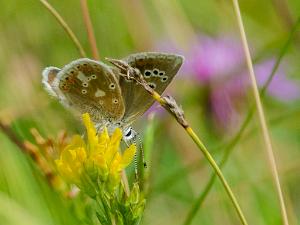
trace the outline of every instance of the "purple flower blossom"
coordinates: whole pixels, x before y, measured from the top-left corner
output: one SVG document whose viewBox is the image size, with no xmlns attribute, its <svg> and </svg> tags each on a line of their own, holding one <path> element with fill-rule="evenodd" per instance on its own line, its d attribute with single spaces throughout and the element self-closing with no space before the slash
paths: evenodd
<svg viewBox="0 0 300 225">
<path fill-rule="evenodd" d="M 268 93 L 272 96 L 284 102 L 296 100 L 300 98 L 300 83 L 292 80 L 289 80 L 286 76 L 283 67 L 279 67 L 268 88 Z M 266 83 L 271 73 L 275 63 L 275 60 L 269 60 L 255 66 L 255 68 L 256 78 L 259 85 L 262 86 Z"/>
<path fill-rule="evenodd" d="M 212 114 L 213 119 L 216 125 L 220 128 L 228 129 L 230 127 L 235 125 L 239 120 L 239 107 L 240 103 L 245 96 L 246 92 L 250 87 L 250 83 L 247 69 L 245 65 L 245 59 L 241 43 L 234 38 L 227 36 L 214 38 L 201 35 L 198 42 L 188 52 L 180 51 L 176 51 L 186 56 L 185 64 L 182 71 L 183 73 L 193 75 L 194 79 L 198 81 L 202 85 L 207 86 L 209 90 L 208 100 L 210 109 L 209 110 Z M 267 93 L 271 96 L 277 99 L 285 102 L 295 100 L 300 98 L 300 84 L 287 78 L 283 66 L 280 66 L 268 88 Z M 254 68 L 258 84 L 261 88 L 265 84 L 272 71 L 275 61 L 274 59 L 269 59 L 254 65 Z M 174 52 L 174 48 L 165 45 L 162 50 L 170 51 Z"/>
<path fill-rule="evenodd" d="M 237 65 L 241 65 L 243 61 L 243 52 L 241 48 L 237 47 L 236 41 L 232 39 L 226 38 L 218 39 L 214 39 L 202 36 L 198 45 L 194 46 L 187 56 L 187 69 L 191 71 L 201 82 L 210 82 L 213 80 L 218 79 L 227 75 L 231 74 L 236 69 Z"/>
</svg>

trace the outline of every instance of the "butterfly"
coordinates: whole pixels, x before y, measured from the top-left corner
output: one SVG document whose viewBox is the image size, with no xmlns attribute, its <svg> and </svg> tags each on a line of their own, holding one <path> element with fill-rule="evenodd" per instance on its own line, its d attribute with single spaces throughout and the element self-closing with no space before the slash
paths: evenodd
<svg viewBox="0 0 300 225">
<path fill-rule="evenodd" d="M 130 126 L 136 119 L 147 111 L 154 102 L 153 98 L 146 92 L 144 88 L 135 82 L 123 76 L 118 68 L 107 65 L 101 61 L 97 61 L 86 58 L 82 58 L 71 62 L 61 69 L 52 66 L 44 69 L 42 73 L 42 82 L 47 92 L 59 100 L 65 106 L 72 109 L 81 114 L 88 113 L 93 121 L 100 130 L 105 126 L 112 132 L 117 126 L 122 129 L 125 142 L 134 138 L 136 133 Z M 151 88 L 161 95 L 177 73 L 183 62 L 183 56 L 172 54 L 157 52 L 144 52 L 130 55 L 122 60 L 132 67 L 138 69 Z"/>
</svg>

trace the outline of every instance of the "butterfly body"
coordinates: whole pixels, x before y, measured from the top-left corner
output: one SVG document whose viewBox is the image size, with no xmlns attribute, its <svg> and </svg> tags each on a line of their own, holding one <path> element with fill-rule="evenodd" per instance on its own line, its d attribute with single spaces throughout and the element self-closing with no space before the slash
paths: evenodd
<svg viewBox="0 0 300 225">
<path fill-rule="evenodd" d="M 100 129 L 106 126 L 109 131 L 113 131 L 116 127 L 122 128 L 126 134 L 130 134 L 129 126 L 135 119 L 141 115 L 153 104 L 154 100 L 141 86 L 121 75 L 119 69 L 107 65 L 102 62 L 84 58 L 73 61 L 61 69 L 54 67 L 48 67 L 43 72 L 43 83 L 45 88 L 49 94 L 55 97 L 65 106 L 72 109 L 81 114 L 85 113 L 89 113 L 93 121 L 97 126 Z M 139 70 L 151 88 L 161 94 L 171 81 L 176 74 L 183 62 L 183 57 L 178 55 L 173 54 L 150 52 L 133 54 L 123 60 L 132 67 Z"/>
</svg>

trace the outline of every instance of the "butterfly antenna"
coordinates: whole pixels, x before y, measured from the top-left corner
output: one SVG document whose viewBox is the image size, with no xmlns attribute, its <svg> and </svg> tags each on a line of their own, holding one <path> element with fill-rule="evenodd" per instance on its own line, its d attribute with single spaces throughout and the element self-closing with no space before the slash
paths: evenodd
<svg viewBox="0 0 300 225">
<path fill-rule="evenodd" d="M 138 160 L 137 153 L 135 153 L 134 158 L 134 164 L 135 178 L 137 182 L 138 180 Z"/>
<path fill-rule="evenodd" d="M 141 154 L 143 166 L 145 168 L 147 168 L 147 164 L 145 160 L 144 149 L 143 148 L 143 144 L 141 138 L 139 134 L 137 134 L 137 138 L 139 142 L 139 149 Z"/>
</svg>

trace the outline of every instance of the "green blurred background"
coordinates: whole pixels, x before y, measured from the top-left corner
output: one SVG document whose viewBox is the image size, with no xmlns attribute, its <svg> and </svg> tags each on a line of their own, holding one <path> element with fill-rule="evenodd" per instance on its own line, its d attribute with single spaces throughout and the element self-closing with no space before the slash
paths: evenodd
<svg viewBox="0 0 300 225">
<path fill-rule="evenodd" d="M 0 12 L 0 118 L 3 123 L 8 124 L 21 140 L 35 141 L 29 131 L 33 127 L 38 129 L 43 136 L 55 137 L 58 131 L 65 130 L 70 134 L 82 131 L 81 122 L 45 92 L 41 84 L 41 70 L 50 65 L 61 67 L 80 56 L 75 46 L 55 19 L 38 0 L 2 1 Z M 233 11 L 231 1 L 219 0 L 210 1 L 204 0 L 142 0 L 90 0 L 88 4 L 101 59 L 105 57 L 122 58 L 132 53 L 142 51 L 165 50 L 178 52 L 186 56 L 186 64 L 189 65 L 189 54 L 200 46 L 211 42 L 202 40 L 211 38 L 213 45 L 224 37 L 230 37 L 237 47 L 241 45 L 237 24 Z M 141 224 L 182 224 L 197 197 L 201 193 L 211 174 L 212 170 L 182 128 L 168 115 L 161 110 L 150 120 L 148 114 L 139 119 L 134 125 L 143 137 L 149 167 L 146 172 L 148 189 L 146 210 Z M 27 156 L 1 131 L 0 139 L 0 225 L 84 224 L 85 215 L 81 199 L 74 199 L 81 204 L 75 204 L 70 200 L 63 199 L 59 194 L 50 188 L 32 160 Z M 236 146 L 223 170 L 225 175 L 232 187 L 250 224 L 282 224 L 279 205 L 266 156 L 261 132 L 255 115 L 245 133 Z M 189 122 L 212 152 L 216 159 L 220 159 L 228 141 L 234 135 L 252 103 L 250 88 L 243 94 L 234 95 L 234 110 L 236 115 L 230 115 L 230 121 L 220 117 L 214 118 L 214 111 L 220 103 L 215 103 L 214 93 L 227 81 L 227 76 L 222 77 L 219 86 L 203 80 L 201 71 L 194 75 L 190 68 L 182 69 L 165 93 L 171 93 L 183 107 Z M 290 224 L 300 224 L 300 97 L 280 99 L 280 92 L 284 93 L 289 91 L 289 86 L 275 86 L 277 95 L 272 95 L 272 91 L 267 93 L 264 104 L 290 220 Z M 300 14 L 300 0 L 242 0 L 240 3 L 249 43 L 256 63 L 262 63 L 267 60 L 276 58 L 291 32 L 292 28 Z M 230 225 L 239 223 L 237 216 L 218 180 L 192 223 L 205 225 L 214 224 Z M 48 1 L 63 17 L 77 36 L 90 57 L 91 53 L 79 1 L 66 1 L 52 0 Z M 295 34 L 282 62 L 285 66 L 285 78 L 292 86 L 300 83 L 300 27 Z M 246 66 L 238 58 L 233 58 L 233 65 L 240 64 L 242 71 Z M 215 59 L 208 54 L 206 60 L 213 64 Z M 297 95 L 297 87 L 293 86 Z M 231 117 L 235 118 L 232 124 Z"/>
</svg>

